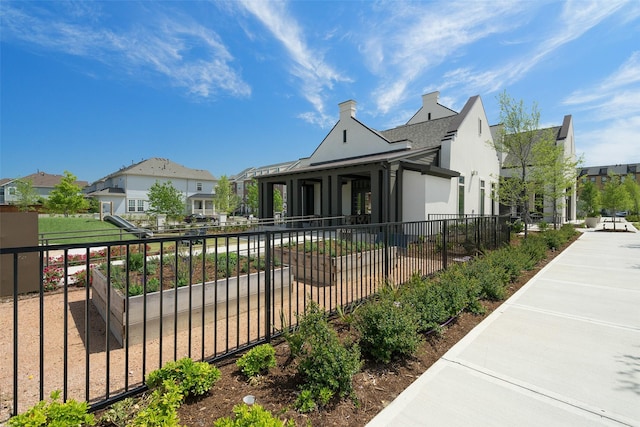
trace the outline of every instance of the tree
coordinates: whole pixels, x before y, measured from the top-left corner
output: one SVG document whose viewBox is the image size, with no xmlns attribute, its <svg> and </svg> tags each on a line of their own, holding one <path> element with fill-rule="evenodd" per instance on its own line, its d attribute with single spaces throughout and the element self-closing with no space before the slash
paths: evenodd
<svg viewBox="0 0 640 427">
<path fill-rule="evenodd" d="M 77 177 L 68 171 L 64 171 L 64 175 L 59 184 L 55 185 L 53 190 L 52 190 L 46 203 L 46 208 L 51 212 L 58 213 L 62 213 L 67 216 L 71 213 L 75 213 L 88 208 L 88 203 L 81 193 L 81 188 L 76 183 Z"/>
<path fill-rule="evenodd" d="M 550 130 L 539 130 L 539 123 L 540 114 L 536 102 L 532 104 L 530 111 L 526 110 L 523 100 L 517 102 L 505 92 L 498 96 L 501 125 L 498 130 L 496 137 L 491 144 L 497 152 L 503 155 L 504 160 L 503 165 L 508 171 L 508 176 L 500 176 L 497 196 L 502 204 L 516 207 L 523 214 L 525 238 L 528 232 L 530 201 L 540 189 L 540 185 L 532 175 L 532 171 L 536 166 L 536 162 L 545 162 L 545 157 L 541 152 L 548 151 L 554 153 L 553 162 L 557 159 L 555 152 L 549 149 L 550 145 L 555 143 L 555 138 Z M 540 154 L 535 153 L 540 150 Z"/>
<path fill-rule="evenodd" d="M 624 180 L 623 184 L 628 193 L 631 200 L 631 208 L 636 215 L 640 214 L 640 184 L 635 180 L 635 176 L 632 174 L 628 174 Z"/>
<path fill-rule="evenodd" d="M 214 200 L 216 207 L 216 209 L 227 214 L 231 214 L 239 206 L 241 199 L 232 190 L 231 184 L 227 177 L 224 174 L 219 180 L 215 188 L 215 193 Z"/>
<path fill-rule="evenodd" d="M 20 211 L 30 211 L 35 210 L 34 205 L 38 203 L 39 196 L 35 189 L 33 188 L 31 180 L 16 180 L 16 188 L 17 204 Z"/>
<path fill-rule="evenodd" d="M 602 196 L 602 203 L 604 208 L 609 211 L 614 218 L 614 231 L 616 227 L 615 215 L 617 211 L 625 209 L 629 207 L 632 202 L 626 189 L 622 184 L 620 176 L 614 173 L 610 172 L 604 185 Z"/>
<path fill-rule="evenodd" d="M 175 188 L 171 181 L 163 183 L 156 181 L 148 191 L 148 198 L 150 207 L 149 212 L 153 214 L 165 214 L 169 216 L 176 217 L 184 213 L 185 207 L 184 197 L 182 192 Z"/>
<path fill-rule="evenodd" d="M 259 203 L 258 198 L 258 187 L 257 182 L 254 177 L 247 186 L 246 204 L 252 214 L 257 212 Z"/>
<path fill-rule="evenodd" d="M 273 197 L 274 212 L 282 212 L 283 208 L 283 200 L 282 195 L 280 191 L 274 188 L 273 195 L 274 199 Z"/>
<path fill-rule="evenodd" d="M 588 179 L 581 184 L 581 189 L 579 197 L 579 209 L 588 217 L 598 217 L 601 206 L 601 194 L 595 183 Z"/>
<path fill-rule="evenodd" d="M 559 213 L 565 206 L 565 197 L 568 191 L 572 191 L 576 184 L 577 167 L 580 162 L 573 157 L 567 156 L 565 154 L 564 146 L 556 143 L 554 134 L 543 136 L 540 141 L 536 142 L 533 151 L 533 159 L 532 180 L 538 184 L 537 193 L 543 196 L 543 200 L 548 201 L 553 213 L 553 217 L 554 229 L 557 229 Z"/>
</svg>

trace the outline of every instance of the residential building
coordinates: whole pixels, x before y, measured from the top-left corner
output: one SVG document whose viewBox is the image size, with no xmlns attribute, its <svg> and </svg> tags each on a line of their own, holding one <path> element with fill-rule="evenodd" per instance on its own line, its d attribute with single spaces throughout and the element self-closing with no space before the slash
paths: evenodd
<svg viewBox="0 0 640 427">
<path fill-rule="evenodd" d="M 257 212 L 252 212 L 247 205 L 247 190 L 250 183 L 258 177 L 276 173 L 284 172 L 293 169 L 298 165 L 299 161 L 290 161 L 270 165 L 255 167 L 250 167 L 231 177 L 230 181 L 232 185 L 234 193 L 241 199 L 241 204 L 238 209 L 238 213 L 242 215 L 257 214 Z M 275 190 L 280 192 L 283 200 L 283 209 L 286 213 L 287 199 L 287 194 L 284 185 L 276 184 L 274 187 Z"/>
<path fill-rule="evenodd" d="M 199 213 L 212 216 L 215 212 L 214 199 L 214 191 L 217 181 L 211 173 L 205 170 L 187 168 L 168 159 L 160 158 L 151 158 L 123 168 L 94 182 L 85 189 L 85 194 L 89 197 L 95 197 L 99 201 L 103 212 L 117 215 L 128 214 L 145 214 L 149 209 L 148 191 L 156 182 L 163 183 L 170 181 L 173 186 L 185 196 L 185 213 Z"/>
<path fill-rule="evenodd" d="M 260 218 L 273 217 L 273 188 L 277 185 L 286 186 L 288 216 L 315 215 L 325 217 L 346 217 L 353 223 L 369 223 L 425 220 L 432 214 L 497 214 L 497 204 L 490 198 L 500 172 L 500 163 L 497 153 L 488 142 L 493 138 L 480 95 L 469 98 L 459 113 L 438 103 L 439 91 L 422 96 L 422 106 L 405 125 L 380 131 L 367 126 L 356 118 L 356 101 L 349 100 L 339 104 L 339 120 L 312 154 L 302 159 L 289 170 L 256 177 L 260 186 Z"/>
<path fill-rule="evenodd" d="M 20 196 L 17 193 L 17 181 L 27 181 L 31 182 L 31 186 L 38 195 L 41 200 L 46 200 L 51 192 L 61 181 L 65 175 L 49 174 L 38 170 L 37 172 L 20 178 L 6 178 L 0 179 L 0 204 L 16 204 Z M 76 180 L 75 184 L 82 189 L 88 185 L 87 181 Z"/>
<path fill-rule="evenodd" d="M 588 180 L 596 184 L 598 188 L 602 189 L 608 178 L 608 174 L 611 173 L 618 175 L 623 179 L 630 175 L 638 182 L 640 182 L 640 163 L 636 163 L 632 164 L 621 164 L 602 166 L 586 166 L 578 169 L 578 180 L 581 182 Z"/>
<path fill-rule="evenodd" d="M 577 184 L 564 189 L 562 196 L 556 201 L 545 199 L 543 194 L 533 194 L 529 203 L 531 217 L 548 222 L 553 222 L 555 210 L 557 215 L 557 222 L 562 223 L 576 219 Z M 572 115 L 564 115 L 562 126 L 555 126 L 537 130 L 537 136 L 542 137 L 548 135 L 552 135 L 555 145 L 563 147 L 563 157 L 572 161 L 576 161 L 574 129 Z M 507 155 L 501 162 L 501 176 L 510 177 L 514 172 L 513 162 Z M 515 206 L 510 207 L 506 206 L 502 213 L 509 213 L 514 216 L 521 216 L 521 214 Z M 492 134 L 496 135 L 500 125 L 492 126 Z M 529 167 L 534 168 L 535 164 L 530 164 Z"/>
</svg>

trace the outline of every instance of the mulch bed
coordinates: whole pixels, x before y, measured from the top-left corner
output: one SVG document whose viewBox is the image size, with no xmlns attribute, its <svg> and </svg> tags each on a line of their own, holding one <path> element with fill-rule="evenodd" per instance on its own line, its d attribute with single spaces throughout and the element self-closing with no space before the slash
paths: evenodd
<svg viewBox="0 0 640 427">
<path fill-rule="evenodd" d="M 249 383 L 235 365 L 235 358 L 227 360 L 218 366 L 222 373 L 221 378 L 214 386 L 208 395 L 196 400 L 191 400 L 182 405 L 179 411 L 181 424 L 188 426 L 211 426 L 216 419 L 226 416 L 231 416 L 234 405 L 240 404 L 245 395 L 255 395 L 255 401 L 281 419 L 293 419 L 297 426 L 363 426 L 372 419 L 386 406 L 432 365 L 447 351 L 499 306 L 503 302 L 481 301 L 486 310 L 482 316 L 465 312 L 446 327 L 442 335 L 428 335 L 414 357 L 384 365 L 371 363 L 367 363 L 354 378 L 353 385 L 358 402 L 346 399 L 309 414 L 300 414 L 294 408 L 294 402 L 299 388 L 294 366 L 285 363 L 289 355 L 288 345 L 283 341 L 273 342 L 277 354 L 278 366 L 270 371 L 268 375 Z M 532 278 L 535 274 L 564 250 L 574 239 L 556 251 L 549 251 L 546 259 L 540 262 L 533 270 L 523 272 L 519 279 L 508 288 L 508 297 L 512 295 Z"/>
</svg>

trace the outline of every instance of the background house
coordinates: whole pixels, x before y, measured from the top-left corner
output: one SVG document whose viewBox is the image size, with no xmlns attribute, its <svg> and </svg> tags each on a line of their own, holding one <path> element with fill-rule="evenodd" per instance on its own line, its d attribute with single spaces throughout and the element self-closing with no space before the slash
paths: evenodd
<svg viewBox="0 0 640 427">
<path fill-rule="evenodd" d="M 540 129 L 536 132 L 541 137 L 544 135 L 552 135 L 555 145 L 563 148 L 563 157 L 574 162 L 576 161 L 575 142 L 573 122 L 571 115 L 565 115 L 562 124 L 563 125 Z M 560 224 L 576 219 L 577 191 L 577 182 L 562 191 L 562 196 L 556 202 L 557 212 L 558 216 L 557 220 Z M 529 203 L 532 217 L 549 222 L 553 222 L 554 212 L 554 204 L 552 200 L 547 200 L 541 195 L 533 195 Z M 511 176 L 514 171 L 510 164 L 510 160 L 508 156 L 501 158 L 501 175 L 505 177 Z M 502 213 L 520 217 L 522 213 L 517 211 L 517 207 L 505 206 Z M 500 125 L 496 125 L 492 127 L 492 132 L 495 136 Z M 528 167 L 533 168 L 536 166 L 532 164 Z"/>
<path fill-rule="evenodd" d="M 6 178 L 0 179 L 0 204 L 5 205 L 15 204 L 19 198 L 16 183 L 18 181 L 30 181 L 33 189 L 43 201 L 47 199 L 52 190 L 59 184 L 64 176 L 37 171 L 38 172 L 19 178 Z M 87 181 L 78 180 L 74 183 L 82 189 L 88 185 Z"/>
<path fill-rule="evenodd" d="M 214 191 L 217 181 L 211 173 L 205 170 L 191 169 L 166 159 L 160 158 L 151 158 L 121 169 L 94 182 L 85 189 L 85 194 L 89 197 L 95 197 L 100 203 L 104 212 L 118 215 L 127 214 L 144 214 L 149 210 L 148 193 L 149 189 L 157 182 L 163 183 L 171 180 L 172 185 L 185 196 L 185 213 L 200 213 L 206 215 L 213 215 L 216 211 L 213 203 Z"/>
<path fill-rule="evenodd" d="M 601 191 L 608 177 L 609 172 L 619 175 L 624 179 L 628 175 L 630 174 L 635 177 L 636 181 L 640 182 L 640 163 L 636 163 L 634 164 L 622 164 L 603 166 L 592 166 L 582 167 L 578 169 L 578 181 L 584 181 L 589 180 L 595 184 Z"/>
<path fill-rule="evenodd" d="M 483 105 L 479 96 L 470 97 L 460 114 L 438 103 L 439 91 L 422 96 L 422 106 L 405 125 L 383 131 L 375 130 L 356 119 L 356 102 L 351 100 L 341 103 L 339 120 L 312 154 L 287 171 L 257 177 L 260 187 L 260 218 L 273 217 L 273 203 L 272 190 L 275 185 L 286 185 L 288 216 L 318 215 L 324 217 L 347 217 L 350 222 L 367 223 L 425 220 L 432 214 L 497 214 L 497 208 L 490 196 L 500 170 L 499 158 L 488 142 L 492 137 Z"/>
</svg>

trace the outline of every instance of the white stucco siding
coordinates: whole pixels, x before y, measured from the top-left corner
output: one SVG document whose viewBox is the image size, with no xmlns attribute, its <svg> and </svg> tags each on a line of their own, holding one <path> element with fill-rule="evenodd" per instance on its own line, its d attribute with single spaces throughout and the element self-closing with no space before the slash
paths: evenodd
<svg viewBox="0 0 640 427">
<path fill-rule="evenodd" d="M 403 200 L 403 221 L 422 221 L 427 219 L 429 214 L 451 214 L 456 212 L 457 200 L 457 192 L 456 180 L 443 178 L 427 175 L 423 175 L 418 172 L 408 171 L 403 171 L 403 181 L 405 188 L 411 188 L 410 192 L 404 195 Z"/>
<path fill-rule="evenodd" d="M 390 144 L 382 137 L 352 118 L 341 119 L 314 152 L 309 159 L 309 163 L 315 163 L 362 156 L 391 151 L 399 148 L 406 147 L 406 143 L 401 146 L 397 144 Z"/>
<path fill-rule="evenodd" d="M 500 173 L 500 169 L 497 154 L 488 142 L 492 140 L 491 133 L 482 103 L 479 99 L 472 107 L 459 127 L 454 140 L 447 144 L 450 150 L 450 161 L 449 168 L 460 173 L 465 179 L 465 214 L 480 213 L 480 184 L 483 180 L 485 184 L 485 213 L 490 213 L 490 193 L 491 183 L 496 181 Z M 455 189 L 457 201 L 457 179 L 451 189 Z M 457 213 L 457 203 L 455 207 L 451 213 Z"/>
</svg>

